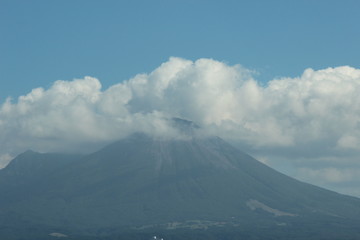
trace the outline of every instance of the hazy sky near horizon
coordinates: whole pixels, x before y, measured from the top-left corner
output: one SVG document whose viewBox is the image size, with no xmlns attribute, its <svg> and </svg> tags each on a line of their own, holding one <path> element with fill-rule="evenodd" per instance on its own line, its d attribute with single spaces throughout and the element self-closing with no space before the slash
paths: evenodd
<svg viewBox="0 0 360 240">
<path fill-rule="evenodd" d="M 171 131 L 161 119 L 176 116 L 195 121 L 211 132 L 228 139 L 271 166 L 294 177 L 344 193 L 360 196 L 360 74 L 359 58 L 360 48 L 360 32 L 356 26 L 360 21 L 360 1 L 309 1 L 200 1 L 35 1 L 0 0 L 0 164 L 4 163 L 20 152 L 30 148 L 40 151 L 57 151 L 116 139 L 138 129 L 146 130 L 158 128 L 161 133 Z"/>
</svg>

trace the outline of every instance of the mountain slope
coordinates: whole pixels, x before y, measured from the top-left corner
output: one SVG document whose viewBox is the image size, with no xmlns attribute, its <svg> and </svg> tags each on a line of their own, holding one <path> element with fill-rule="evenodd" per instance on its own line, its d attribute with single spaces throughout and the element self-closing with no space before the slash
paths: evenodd
<svg viewBox="0 0 360 240">
<path fill-rule="evenodd" d="M 74 162 L 81 157 L 80 155 L 58 154 L 57 153 L 41 154 L 29 150 L 14 158 L 6 168 L 0 171 L 0 191 L 2 194 L 0 201 L 1 206 L 12 203 L 18 199 L 13 195 L 18 195 L 19 199 L 23 199 L 23 194 L 28 193 L 31 197 L 34 193 L 34 191 L 39 185 L 46 184 L 46 179 L 49 179 L 54 172 L 56 172 Z"/>
<path fill-rule="evenodd" d="M 22 188 L 13 188 L 11 193 L 5 192 L 6 199 L 0 212 L 0 220 L 11 229 L 15 226 L 27 227 L 36 225 L 52 229 L 61 229 L 69 231 L 86 231 L 92 234 L 102 228 L 105 232 L 111 229 L 145 229 L 162 228 L 175 229 L 208 228 L 223 229 L 227 227 L 249 231 L 255 226 L 262 226 L 270 231 L 274 226 L 289 228 L 296 226 L 305 230 L 331 226 L 335 229 L 348 229 L 344 231 L 351 236 L 359 236 L 360 200 L 353 197 L 346 196 L 295 180 L 275 171 L 217 137 L 204 138 L 190 137 L 183 139 L 167 139 L 155 138 L 142 134 L 135 134 L 127 138 L 116 142 L 92 154 L 79 158 L 66 160 L 60 164 L 43 167 L 33 167 L 33 162 L 28 164 L 26 160 L 12 162 L 8 167 L 0 171 L 0 189 L 8 189 L 14 180 L 9 174 L 16 164 L 25 169 L 29 169 L 30 174 L 18 178 L 29 183 L 20 186 L 27 186 L 27 192 Z M 34 153 L 25 153 L 17 158 L 34 158 Z"/>
</svg>

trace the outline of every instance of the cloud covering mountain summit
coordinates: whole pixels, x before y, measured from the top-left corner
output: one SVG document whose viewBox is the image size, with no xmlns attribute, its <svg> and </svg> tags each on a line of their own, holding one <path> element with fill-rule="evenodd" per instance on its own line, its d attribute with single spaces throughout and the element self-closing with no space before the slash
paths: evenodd
<svg viewBox="0 0 360 240">
<path fill-rule="evenodd" d="M 110 140 L 122 137 L 135 130 L 145 130 L 153 127 L 165 116 L 177 116 L 192 120 L 204 127 L 209 127 L 218 134 L 240 139 L 255 145 L 291 145 L 307 141 L 321 141 L 329 138 L 334 147 L 347 148 L 356 148 L 359 137 L 360 97 L 360 70 L 349 67 L 330 68 L 317 71 L 308 68 L 301 77 L 276 79 L 263 86 L 253 79 L 250 71 L 238 65 L 229 66 L 224 63 L 209 59 L 200 59 L 194 62 L 179 58 L 172 58 L 149 74 L 140 74 L 128 80 L 102 91 L 100 82 L 97 78 L 87 77 L 70 81 L 56 81 L 49 89 L 37 88 L 14 102 L 9 99 L 2 104 L 0 113 L 2 140 L 19 142 L 20 138 L 35 138 L 39 141 L 53 139 L 59 141 L 63 140 L 82 141 L 90 139 L 95 140 Z"/>
<path fill-rule="evenodd" d="M 149 74 L 139 74 L 129 80 L 121 82 L 103 90 L 98 79 L 91 77 L 69 81 L 58 80 L 48 89 L 36 88 L 26 95 L 20 97 L 16 100 L 8 99 L 0 107 L 0 122 L 1 160 L 8 160 L 10 156 L 30 148 L 42 152 L 84 149 L 89 145 L 116 140 L 138 131 L 160 135 L 177 135 L 176 131 L 166 119 L 177 117 L 191 120 L 200 125 L 207 132 L 238 141 L 249 146 L 271 148 L 285 147 L 290 148 L 302 148 L 308 146 L 316 146 L 324 151 L 359 151 L 360 144 L 360 70 L 347 66 L 318 70 L 306 69 L 300 77 L 275 79 L 263 84 L 253 78 L 252 71 L 239 65 L 231 66 L 225 63 L 210 59 L 201 59 L 194 61 L 173 57 Z"/>
</svg>

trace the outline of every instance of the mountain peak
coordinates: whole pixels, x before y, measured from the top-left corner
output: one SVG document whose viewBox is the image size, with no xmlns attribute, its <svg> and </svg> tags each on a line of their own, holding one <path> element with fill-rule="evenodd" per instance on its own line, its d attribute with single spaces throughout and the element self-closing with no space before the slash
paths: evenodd
<svg viewBox="0 0 360 240">
<path fill-rule="evenodd" d="M 170 123 L 171 126 L 177 130 L 182 134 L 186 136 L 190 136 L 191 137 L 195 136 L 196 130 L 199 130 L 200 128 L 197 124 L 192 121 L 180 118 L 174 117 L 175 118 L 171 118 Z"/>
</svg>

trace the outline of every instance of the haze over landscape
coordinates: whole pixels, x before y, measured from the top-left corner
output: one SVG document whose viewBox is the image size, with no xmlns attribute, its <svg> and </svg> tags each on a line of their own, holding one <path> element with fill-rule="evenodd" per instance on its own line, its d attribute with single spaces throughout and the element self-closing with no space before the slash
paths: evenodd
<svg viewBox="0 0 360 240">
<path fill-rule="evenodd" d="M 0 180 L 17 182 L 14 186 L 0 183 L 0 189 L 12 196 L 24 196 L 19 192 L 10 188 L 26 189 L 27 168 L 44 176 L 50 171 L 56 173 L 50 182 L 56 186 L 64 179 L 72 178 L 79 169 L 79 177 L 85 179 L 93 173 L 92 167 L 102 165 L 91 156 L 98 154 L 124 160 L 121 156 L 103 150 L 115 143 L 125 143 L 142 132 L 160 152 L 154 153 L 152 166 L 166 153 L 173 159 L 178 159 L 178 148 L 187 149 L 194 164 L 187 163 L 184 168 L 197 169 L 197 162 L 204 167 L 196 152 L 203 152 L 217 166 L 232 160 L 231 166 L 240 160 L 227 147 L 227 142 L 264 164 L 295 179 L 347 195 L 360 197 L 360 77 L 359 54 L 360 31 L 355 27 L 360 20 L 358 1 L 287 1 L 283 0 L 267 1 L 111 1 L 36 1 L 0 0 Z M 289 217 L 302 211 L 309 211 L 305 219 L 313 219 L 309 209 L 327 214 L 332 205 L 317 209 L 314 204 L 327 196 L 334 196 L 334 205 L 358 206 L 356 201 L 313 189 L 266 170 L 251 163 L 250 171 L 260 183 L 241 200 L 249 216 L 258 209 Z M 311 195 L 302 206 L 295 205 L 283 210 L 270 204 L 281 200 L 272 192 L 260 201 L 259 192 L 267 177 L 290 182 L 285 186 L 274 180 L 282 193 L 296 185 Z M 205 174 L 198 186 L 189 180 L 187 173 L 181 173 L 178 178 L 184 180 L 184 191 L 173 193 L 174 198 L 189 194 L 206 189 L 213 175 L 205 169 L 198 171 Z M 50 186 L 44 186 L 44 199 L 33 198 L 29 203 L 39 206 L 43 200 L 52 197 Z M 136 151 L 145 152 L 149 149 L 143 138 L 139 136 Z M 32 211 L 3 200 L 9 211 L 22 209 L 30 215 Z M 78 205 L 83 199 L 69 194 L 77 191 L 76 187 L 66 194 Z M 52 167 L 38 163 L 47 157 L 57 163 Z M 109 169 L 118 163 L 109 160 L 102 168 Z M 99 179 L 110 181 L 112 175 L 97 174 Z M 191 129 L 174 124 L 174 120 L 191 125 Z M 56 202 L 48 209 L 63 207 L 62 203 Z M 103 199 L 94 195 L 94 203 L 102 203 Z M 103 225 L 108 227 L 115 222 L 111 218 Z M 213 142 L 213 137 L 219 137 L 225 143 Z M 188 147 L 189 138 L 197 147 Z M 126 165 L 130 172 L 138 168 Z M 230 217 L 224 213 L 213 217 Z M 62 192 L 55 191 L 53 196 L 60 196 Z M 164 222 L 172 218 L 161 216 Z M 86 183 L 88 188 L 96 186 L 91 183 Z M 129 190 L 121 189 L 119 196 Z M 145 162 L 139 161 L 140 166 L 147 166 Z M 47 215 L 33 216 L 46 219 Z M 82 214 L 73 214 L 74 220 Z M 82 158 L 93 164 L 88 166 Z M 128 178 L 129 182 L 141 180 Z M 191 132 L 196 131 L 195 141 Z M 35 178 L 30 183 L 38 183 Z M 159 192 L 165 191 L 161 186 Z"/>
</svg>

